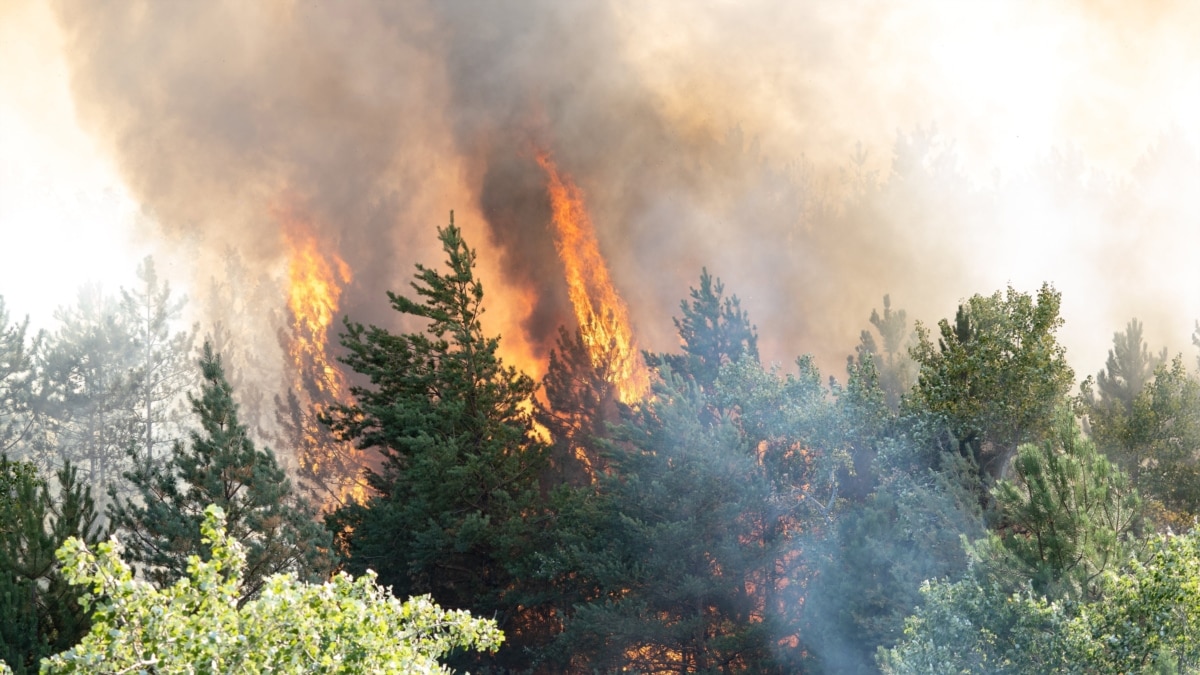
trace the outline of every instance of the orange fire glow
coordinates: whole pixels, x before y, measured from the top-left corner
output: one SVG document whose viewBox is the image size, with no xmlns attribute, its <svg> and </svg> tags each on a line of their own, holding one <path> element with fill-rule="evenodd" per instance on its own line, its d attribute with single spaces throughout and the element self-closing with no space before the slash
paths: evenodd
<svg viewBox="0 0 1200 675">
<path fill-rule="evenodd" d="M 294 341 L 293 347 L 301 352 L 292 354 L 295 359 L 306 357 L 324 374 L 316 383 L 319 389 L 339 397 L 344 394 L 345 387 L 343 375 L 329 362 L 327 332 L 336 314 L 343 286 L 352 279 L 350 267 L 337 254 L 331 254 L 328 259 L 321 253 L 316 239 L 302 221 L 291 219 L 284 222 L 284 236 L 289 255 L 288 276 L 288 308 L 308 339 Z"/>
<path fill-rule="evenodd" d="M 536 159 L 547 175 L 555 237 L 554 244 L 565 269 L 569 296 L 587 348 L 594 364 L 599 365 L 608 360 L 608 370 L 621 402 L 630 403 L 643 399 L 649 390 L 650 377 L 631 329 L 627 307 L 612 284 L 606 263 L 600 252 L 595 230 L 586 210 L 582 190 L 558 169 L 548 153 L 539 152 Z"/>
<path fill-rule="evenodd" d="M 287 302 L 291 317 L 291 332 L 287 340 L 287 349 L 293 372 L 293 389 L 308 399 L 308 409 L 323 413 L 330 404 L 347 400 L 347 387 L 344 375 L 331 361 L 328 340 L 329 328 L 336 316 L 344 286 L 352 280 L 352 273 L 347 263 L 334 252 L 325 253 L 307 221 L 288 210 L 278 210 L 277 215 L 288 255 Z M 302 477 L 320 484 L 330 495 L 324 507 L 329 508 L 352 501 L 364 502 L 367 493 L 359 478 L 360 469 L 364 466 L 364 453 L 351 443 L 339 442 L 317 421 L 315 414 L 304 414 L 294 421 L 293 442 Z"/>
</svg>

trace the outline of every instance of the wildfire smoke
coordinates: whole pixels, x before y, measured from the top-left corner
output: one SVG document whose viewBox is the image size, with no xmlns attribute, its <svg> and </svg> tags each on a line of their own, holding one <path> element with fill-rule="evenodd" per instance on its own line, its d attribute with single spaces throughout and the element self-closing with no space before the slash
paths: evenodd
<svg viewBox="0 0 1200 675">
<path fill-rule="evenodd" d="M 390 328 L 415 330 L 389 314 L 382 291 L 405 289 L 414 263 L 438 261 L 432 230 L 455 208 L 479 253 L 493 333 L 523 357 L 517 365 L 537 372 L 564 321 L 607 326 L 609 306 L 588 295 L 589 309 L 569 296 L 543 168 L 527 154 L 529 125 L 552 143 L 555 164 L 586 190 L 595 239 L 605 246 L 604 274 L 639 290 L 610 321 L 637 327 L 641 346 L 670 350 L 678 343 L 670 319 L 703 266 L 722 276 L 760 326 L 764 359 L 786 363 L 806 352 L 835 374 L 884 293 L 924 321 L 950 315 L 960 298 L 1013 283 L 1026 290 L 1050 280 L 1064 293 L 1065 339 L 1081 373 L 1104 359 L 1112 329 L 1138 314 L 1155 342 L 1189 346 L 1200 290 L 1189 252 L 1195 248 L 1195 194 L 1200 16 L 1186 3 L 1013 2 L 979 7 L 932 1 L 882 9 L 877 3 L 685 2 L 415 2 L 89 3 L 55 3 L 75 113 L 146 213 L 154 237 L 179 245 L 193 260 L 235 249 L 253 269 L 276 268 L 286 255 L 277 226 L 262 217 L 284 185 L 303 193 L 310 231 L 353 269 L 354 284 L 343 286 L 336 311 Z M 258 349 L 285 321 L 260 336 L 235 338 Z M 583 279 L 597 268 L 581 261 Z M 251 309 L 267 315 L 283 304 Z"/>
</svg>

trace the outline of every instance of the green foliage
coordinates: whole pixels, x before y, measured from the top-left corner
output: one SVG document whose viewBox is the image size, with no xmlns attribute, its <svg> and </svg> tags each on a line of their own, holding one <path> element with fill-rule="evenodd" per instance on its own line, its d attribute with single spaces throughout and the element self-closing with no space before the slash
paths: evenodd
<svg viewBox="0 0 1200 675">
<path fill-rule="evenodd" d="M 1090 407 L 1093 434 L 1108 454 L 1129 469 L 1138 490 L 1149 499 L 1149 514 L 1162 527 L 1189 528 L 1200 513 L 1200 467 L 1196 462 L 1196 454 L 1200 449 L 1200 381 L 1186 370 L 1181 357 L 1177 357 L 1168 365 L 1160 365 L 1152 378 L 1133 400 L 1127 414 L 1120 408 Z M 1090 392 L 1085 387 L 1084 398 Z"/>
<path fill-rule="evenodd" d="M 838 504 L 839 475 L 849 462 L 847 429 L 836 405 L 821 382 L 821 376 L 810 356 L 797 358 L 797 373 L 784 376 L 777 368 L 766 369 L 749 357 L 723 367 L 713 400 L 734 420 L 744 446 L 755 455 L 778 490 L 796 502 L 794 515 L 805 520 L 812 518 L 831 524 Z"/>
<path fill-rule="evenodd" d="M 95 553 L 77 538 L 68 541 L 58 554 L 69 580 L 85 588 L 84 604 L 93 610 L 93 628 L 78 646 L 45 660 L 42 673 L 116 673 L 135 672 L 174 673 L 212 672 L 265 673 L 449 673 L 437 660 L 458 649 L 495 650 L 504 638 L 491 620 L 472 619 L 467 612 L 442 610 L 424 596 L 401 603 L 378 585 L 370 573 L 355 580 L 342 573 L 322 585 L 304 584 L 291 574 L 269 576 L 256 598 L 239 606 L 247 561 L 241 545 L 226 532 L 224 512 L 216 505 L 205 508 L 201 529 L 204 543 L 212 548 L 207 561 L 196 555 L 189 557 L 187 576 L 162 589 L 136 579 L 122 560 L 117 540 L 100 544 Z"/>
<path fill-rule="evenodd" d="M 1105 370 L 1098 373 L 1096 380 L 1099 396 L 1095 404 L 1106 409 L 1118 407 L 1127 413 L 1131 410 L 1135 398 L 1152 379 L 1155 370 L 1166 362 L 1167 352 L 1165 347 L 1159 354 L 1151 354 L 1142 336 L 1143 326 L 1135 317 L 1129 323 L 1123 333 L 1115 333 L 1113 338 L 1114 346 L 1109 350 Z"/>
<path fill-rule="evenodd" d="M 1102 598 L 1077 613 L 1070 636 L 1069 652 L 1076 663 L 1092 666 L 1092 672 L 1197 672 L 1200 668 L 1200 534 L 1194 531 L 1182 536 L 1154 536 L 1147 541 L 1148 552 L 1139 559 L 1134 559 L 1123 573 L 1105 576 Z"/>
<path fill-rule="evenodd" d="M 880 650 L 878 661 L 884 674 L 993 672 L 998 673 L 1161 673 L 1194 672 L 1200 667 L 1200 535 L 1194 532 L 1181 536 L 1152 536 L 1147 542 L 1147 552 L 1100 576 L 1096 599 L 1085 602 L 1048 600 L 1027 587 L 1011 594 L 972 578 L 954 583 L 936 581 L 923 584 L 924 604 L 906 622 L 904 640 L 891 650 Z"/>
<path fill-rule="evenodd" d="M 141 285 L 131 291 L 123 289 L 120 303 L 94 285 L 82 288 L 76 304 L 60 308 L 55 314 L 59 326 L 53 334 L 40 334 L 23 350 L 25 325 L 7 327 L 7 318 L 0 304 L 0 449 L 33 462 L 47 472 L 69 460 L 84 473 L 103 499 L 111 488 L 124 493 L 123 472 L 131 467 L 127 450 L 134 444 L 142 445 L 144 458 L 162 455 L 162 448 L 182 434 L 183 390 L 194 379 L 189 364 L 193 332 L 172 333 L 172 326 L 179 316 L 184 300 L 172 298 L 169 286 L 157 277 L 152 259 L 147 257 L 137 270 Z"/>
<path fill-rule="evenodd" d="M 683 355 L 666 355 L 660 358 L 677 375 L 694 379 L 706 393 L 711 391 L 722 366 L 739 361 L 746 357 L 757 363 L 759 358 L 756 327 L 749 323 L 748 314 L 741 308 L 738 296 L 724 297 L 724 284 L 702 268 L 699 288 L 690 288 L 691 303 L 680 301 L 682 316 L 673 319 L 682 343 Z"/>
<path fill-rule="evenodd" d="M 882 339 L 882 349 L 870 331 L 864 330 L 860 335 L 860 344 L 855 348 L 859 365 L 869 357 L 874 361 L 878 374 L 879 384 L 886 398 L 887 405 L 894 411 L 899 410 L 902 399 L 916 382 L 916 365 L 909 353 L 913 334 L 909 329 L 905 310 L 892 311 L 890 297 L 886 294 L 883 298 L 884 311 L 882 315 L 876 310 L 872 310 L 870 321 Z"/>
<path fill-rule="evenodd" d="M 910 352 L 921 368 L 911 405 L 943 418 L 965 454 L 970 454 L 986 475 L 999 478 L 1020 443 L 1038 441 L 1054 423 L 1055 412 L 1074 383 L 1074 375 L 1066 361 L 1064 348 L 1056 341 L 1055 333 L 1062 323 L 1059 313 L 1061 295 L 1048 285 L 1043 285 L 1035 299 L 1012 288 L 987 297 L 976 295 L 959 307 L 954 323 L 939 321 L 939 337 L 935 345 L 926 327 L 917 324 L 918 343 Z"/>
<path fill-rule="evenodd" d="M 583 440 L 594 470 L 595 485 L 586 485 L 558 503 L 554 550 L 543 554 L 538 570 L 562 594 L 563 630 L 543 657 L 552 669 L 710 672 L 718 670 L 772 672 L 780 667 L 772 642 L 787 632 L 785 606 L 793 602 L 779 593 L 797 572 L 798 556 L 790 555 L 798 522 L 815 513 L 832 513 L 835 504 L 837 467 L 824 453 L 805 445 L 826 439 L 834 409 L 810 360 L 801 360 L 799 376 L 784 377 L 759 365 L 754 330 L 735 298 L 725 299 L 723 286 L 705 272 L 676 322 L 685 353 L 680 355 L 647 355 L 661 376 L 648 400 L 630 409 L 612 401 L 601 362 L 594 365 L 579 340 L 560 339 L 560 352 L 552 355 L 546 390 L 555 418 L 547 425 L 557 436 Z"/>
<path fill-rule="evenodd" d="M 122 533 L 127 543 L 126 556 L 133 563 L 145 566 L 141 571 L 154 582 L 163 587 L 186 575 L 190 557 L 204 551 L 200 527 L 205 506 L 216 503 L 228 514 L 229 535 L 246 547 L 248 564 L 242 588 L 243 599 L 256 595 L 271 574 L 292 571 L 309 580 L 322 579 L 332 567 L 330 534 L 316 522 L 314 509 L 293 491 L 289 480 L 269 449 L 257 450 L 241 422 L 219 357 L 206 342 L 199 363 L 204 383 L 200 397 L 189 397 L 201 430 L 193 431 L 188 445 L 177 440 L 165 464 L 151 463 L 139 457 L 136 449 L 130 453 L 139 460 L 137 468 L 125 475 L 138 494 L 124 499 L 114 492 L 109 514 L 113 529 Z"/>
<path fill-rule="evenodd" d="M 1200 380 L 1185 371 L 1181 359 L 1176 358 L 1169 367 L 1159 367 L 1153 380 L 1136 403 L 1131 424 L 1137 431 L 1144 449 L 1144 467 L 1139 476 L 1139 487 L 1163 505 L 1169 514 L 1174 514 L 1172 521 L 1185 527 L 1191 525 L 1200 514 L 1200 468 L 1195 460 L 1200 449 Z"/>
<path fill-rule="evenodd" d="M 1072 662 L 1059 637 L 1069 621 L 1061 604 L 1050 602 L 1026 588 L 1009 594 L 1003 588 L 984 585 L 970 578 L 954 583 L 939 581 L 922 583 L 923 602 L 915 614 L 905 621 L 904 638 L 895 648 L 878 650 L 878 664 L 884 675 L 960 675 L 968 673 L 1020 674 L 1037 673 L 1098 672 Z"/>
<path fill-rule="evenodd" d="M 725 669 L 774 672 L 771 640 L 779 634 L 778 615 L 767 610 L 781 571 L 786 522 L 766 468 L 759 463 L 737 426 L 727 416 L 714 423 L 705 422 L 706 399 L 697 384 L 667 373 L 667 380 L 655 384 L 653 399 L 645 404 L 620 429 L 608 454 L 611 474 L 601 476 L 599 490 L 583 532 L 564 531 L 556 564 L 576 571 L 595 587 L 591 598 L 573 609 L 555 646 L 563 668 L 645 672 L 715 672 Z"/>
<path fill-rule="evenodd" d="M 1151 418 L 1151 395 L 1146 394 L 1158 369 L 1166 363 L 1166 349 L 1157 355 L 1152 355 L 1142 337 L 1142 324 L 1133 318 L 1124 332 L 1114 334 L 1114 346 L 1109 351 L 1105 370 L 1098 373 L 1095 379 L 1090 377 L 1082 383 L 1078 400 L 1087 422 L 1089 432 L 1101 450 L 1121 467 L 1139 484 L 1144 462 L 1151 444 L 1149 436 L 1153 435 L 1155 423 Z"/>
<path fill-rule="evenodd" d="M 607 473 L 599 475 L 596 493 L 572 503 L 560 516 L 556 550 L 544 557 L 543 569 L 575 580 L 578 591 L 552 650 L 555 667 L 569 670 L 660 672 L 786 672 L 804 663 L 807 635 L 799 631 L 811 572 L 801 552 L 805 541 L 818 539 L 835 524 L 842 502 L 838 496 L 838 477 L 847 464 L 848 427 L 810 359 L 801 358 L 794 376 L 766 369 L 747 353 L 738 361 L 724 364 L 707 393 L 694 378 L 677 376 L 665 365 L 651 397 L 631 411 L 606 443 Z"/>
<path fill-rule="evenodd" d="M 844 442 L 848 447 L 850 460 L 837 478 L 846 499 L 857 503 L 867 498 L 879 480 L 880 467 L 876 461 L 882 448 L 893 444 L 890 437 L 896 433 L 899 419 L 888 401 L 888 394 L 882 387 L 875 355 L 863 351 L 857 360 L 852 357 L 847 360 L 848 381 L 844 388 L 831 381 L 836 400 L 837 415 L 844 432 Z"/>
<path fill-rule="evenodd" d="M 7 662 L 17 674 L 35 671 L 40 658 L 64 649 L 76 643 L 89 628 L 88 619 L 78 604 L 79 590 L 69 587 L 53 554 L 69 537 L 81 537 L 90 542 L 97 540 L 95 511 L 89 488 L 80 484 L 76 470 L 68 465 L 58 472 L 56 489 L 52 490 L 38 475 L 33 464 L 11 461 L 0 455 L 0 618 L 0 661 Z"/>
<path fill-rule="evenodd" d="M 1084 597 L 1091 591 L 1102 573 L 1126 558 L 1127 546 L 1140 517 L 1140 500 L 1126 475 L 1096 450 L 1092 442 L 1082 437 L 1073 415 L 1061 410 L 1053 436 L 1038 444 L 1022 444 L 1014 461 L 1011 479 L 1003 479 L 994 486 L 996 533 L 981 549 L 1002 577 L 1032 580 L 1034 590 L 1052 597 Z M 994 549 L 997 540 L 1007 556 Z"/>
<path fill-rule="evenodd" d="M 475 255 L 452 223 L 438 232 L 447 257 L 445 274 L 418 264 L 414 289 L 420 301 L 388 293 L 396 311 L 428 322 L 422 332 L 401 334 L 348 322 L 341 343 L 350 351 L 343 361 L 371 384 L 352 388 L 354 403 L 334 407 L 328 420 L 339 437 L 380 453 L 381 467 L 367 476 L 376 494 L 364 504 L 344 507 L 329 520 L 342 538 L 350 571 L 374 570 L 401 595 L 429 593 L 442 605 L 495 613 L 515 643 L 524 637 L 519 627 L 536 622 L 537 606 L 513 599 L 542 531 L 539 481 L 546 462 L 546 444 L 538 437 L 532 414 L 535 381 L 503 364 L 497 353 L 499 339 L 483 336 L 481 325 L 483 290 L 473 274 Z M 508 650 L 516 658 L 523 658 L 519 651 Z"/>
</svg>

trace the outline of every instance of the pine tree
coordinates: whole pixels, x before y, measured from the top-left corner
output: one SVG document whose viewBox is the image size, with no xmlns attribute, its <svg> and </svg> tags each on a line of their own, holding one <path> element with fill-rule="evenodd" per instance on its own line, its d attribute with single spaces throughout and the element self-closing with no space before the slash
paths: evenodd
<svg viewBox="0 0 1200 675">
<path fill-rule="evenodd" d="M 1153 378 L 1135 399 L 1121 440 L 1123 445 L 1114 453 L 1121 465 L 1128 466 L 1137 488 L 1149 501 L 1151 516 L 1162 526 L 1176 527 L 1183 530 L 1192 528 L 1200 514 L 1200 468 L 1196 461 L 1200 448 L 1200 379 L 1186 370 L 1181 356 L 1176 356 L 1171 363 L 1159 366 Z"/>
<path fill-rule="evenodd" d="M 691 302 L 680 301 L 682 316 L 673 319 L 682 343 L 683 355 L 666 355 L 661 358 L 677 375 L 694 379 L 704 391 L 710 393 L 722 366 L 740 361 L 745 355 L 757 363 L 759 358 L 756 327 L 750 323 L 747 312 L 741 309 L 740 301 L 737 296 L 725 297 L 723 284 L 719 278 L 715 280 L 703 267 L 699 287 L 690 289 Z"/>
<path fill-rule="evenodd" d="M 31 342 L 27 340 L 28 320 L 12 324 L 4 301 L 0 296 L 0 453 L 11 453 L 26 449 L 20 447 L 28 440 L 34 421 L 32 406 L 34 393 L 33 389 L 35 372 L 33 354 L 39 349 L 40 335 Z"/>
<path fill-rule="evenodd" d="M 41 445 L 45 452 L 33 458 L 43 470 L 70 460 L 86 475 L 89 483 L 101 490 L 120 484 L 122 472 L 129 466 L 126 450 L 139 439 L 133 414 L 135 385 L 132 376 L 133 340 L 115 301 L 98 287 L 88 285 L 81 290 L 77 304 L 55 312 L 61 327 L 49 338 L 38 367 L 40 376 L 38 403 L 45 439 Z"/>
<path fill-rule="evenodd" d="M 518 645 L 527 640 L 538 609 L 513 599 L 541 533 L 538 481 L 546 463 L 546 447 L 537 434 L 532 414 L 535 381 L 503 363 L 497 354 L 499 337 L 486 337 L 482 332 L 483 288 L 474 276 L 475 252 L 466 245 L 451 215 L 451 223 L 438 231 L 447 259 L 445 273 L 419 265 L 412 286 L 418 300 L 392 293 L 387 294 L 396 312 L 427 322 L 422 332 L 398 334 L 348 321 L 341 342 L 350 352 L 342 361 L 371 383 L 351 388 L 354 402 L 334 407 L 327 419 L 340 438 L 379 453 L 380 467 L 368 473 L 368 481 L 377 494 L 364 504 L 341 508 L 329 521 L 340 532 L 349 570 L 357 574 L 373 568 L 398 596 L 431 593 L 439 604 L 495 616 L 511 640 Z M 514 658 L 526 658 L 516 646 L 507 652 Z"/>
<path fill-rule="evenodd" d="M 227 513 L 229 534 L 246 546 L 247 564 L 242 600 L 255 596 L 267 577 L 278 572 L 293 572 L 306 579 L 322 580 L 332 568 L 330 535 L 316 521 L 315 509 L 293 491 L 291 484 L 269 448 L 258 451 L 241 422 L 219 358 L 206 342 L 199 363 L 204 384 L 199 397 L 188 396 L 201 429 L 190 434 L 190 443 L 176 442 L 165 464 L 142 462 L 125 476 L 138 494 L 128 499 L 114 495 L 108 511 L 112 526 L 120 535 L 131 563 L 143 566 L 143 573 L 161 587 L 187 575 L 187 556 L 203 554 L 200 527 L 206 506 L 216 504 Z"/>
<path fill-rule="evenodd" d="M 1109 409 L 1119 406 L 1127 415 L 1131 410 L 1135 398 L 1152 378 L 1155 370 L 1167 361 L 1167 351 L 1165 347 L 1157 354 L 1151 354 L 1143 338 L 1143 325 L 1135 318 L 1129 322 L 1124 333 L 1115 333 L 1113 337 L 1113 348 L 1109 350 L 1105 370 L 1098 373 L 1096 380 L 1099 396 L 1097 405 Z"/>
<path fill-rule="evenodd" d="M 623 408 L 607 370 L 608 361 L 594 359 L 584 342 L 582 330 L 571 333 L 561 327 L 556 349 L 551 351 L 543 386 L 546 402 L 537 404 L 537 419 L 550 433 L 553 445 L 549 458 L 550 468 L 546 482 L 550 484 L 586 485 L 608 469 L 602 450 L 602 441 L 608 434 L 607 426 L 618 422 Z"/>
<path fill-rule="evenodd" d="M 1004 580 L 1030 578 L 1036 591 L 1056 597 L 1064 594 L 1078 598 L 1091 591 L 1104 571 L 1120 565 L 1127 556 L 1127 543 L 1139 521 L 1142 504 L 1128 477 L 1096 450 L 1094 444 L 1080 433 L 1076 420 L 1069 410 L 1061 409 L 1057 417 L 1053 435 L 1039 444 L 1022 444 L 1013 465 L 1013 478 L 999 481 L 993 490 L 996 501 L 996 533 L 981 549 Z M 1006 556 L 995 551 L 996 541 L 1002 546 Z"/>
<path fill-rule="evenodd" d="M 838 511 L 837 477 L 846 460 L 836 411 L 810 358 L 798 358 L 799 374 L 786 376 L 762 368 L 753 349 L 752 333 L 742 332 L 741 349 L 725 347 L 712 351 L 703 345 L 736 345 L 735 330 L 718 337 L 686 330 L 679 321 L 685 354 L 659 357 L 661 378 L 649 399 L 627 412 L 622 423 L 599 440 L 608 471 L 598 475 L 594 490 L 559 510 L 555 545 L 544 566 L 569 579 L 570 609 L 564 609 L 564 630 L 547 652 L 557 668 L 574 672 L 632 670 L 643 672 L 787 672 L 803 660 L 797 616 L 808 579 L 802 568 L 796 537 L 828 529 Z M 716 373 L 705 389 L 695 375 L 675 376 L 671 363 L 713 365 Z M 716 332 L 749 324 L 741 311 L 736 322 L 709 325 Z M 706 277 L 692 297 L 716 297 Z"/>
<path fill-rule="evenodd" d="M 882 340 L 882 349 L 869 329 L 860 333 L 860 343 L 856 348 L 857 360 L 860 366 L 868 355 L 872 357 L 880 386 L 885 395 L 888 406 L 894 411 L 899 409 L 902 397 L 911 389 L 916 380 L 916 365 L 908 353 L 912 333 L 909 329 L 905 310 L 892 311 L 890 296 L 884 295 L 883 300 L 884 310 L 882 316 L 877 310 L 873 310 L 869 319 Z"/>
<path fill-rule="evenodd" d="M 0 618 L 0 660 L 8 664 L 16 673 L 35 672 L 40 658 L 72 647 L 91 628 L 88 618 L 78 601 L 83 589 L 73 588 L 63 577 L 54 553 L 71 536 L 93 544 L 99 540 L 95 509 L 89 488 L 80 483 L 77 471 L 68 464 L 57 473 L 57 486 L 53 491 L 31 463 L 10 460 L 0 455 Z"/>
<path fill-rule="evenodd" d="M 224 251 L 224 268 L 211 278 L 204 305 L 212 312 L 205 319 L 204 340 L 212 343 L 214 352 L 221 355 L 226 378 L 233 388 L 242 421 L 255 434 L 272 423 L 270 384 L 278 380 L 277 362 L 268 357 L 278 345 L 279 334 L 269 326 L 281 324 L 282 317 L 274 316 L 265 322 L 258 308 L 274 306 L 279 303 L 277 282 L 261 269 L 251 267 L 234 248 Z M 281 447 L 288 447 L 279 440 L 269 439 Z M 263 436 L 255 436 L 256 441 L 265 442 Z"/>
<path fill-rule="evenodd" d="M 181 406 L 185 392 L 195 380 L 191 354 L 197 326 L 188 331 L 172 332 L 172 324 L 179 319 L 185 302 L 184 298 L 172 298 L 170 285 L 159 279 L 153 259 L 148 255 L 138 267 L 137 274 L 142 286 L 131 290 L 122 289 L 121 311 L 132 340 L 131 363 L 134 407 L 132 411 L 141 447 L 139 455 L 144 461 L 151 461 L 164 454 L 181 432 Z"/>
<path fill-rule="evenodd" d="M 1078 399 L 1089 433 L 1102 451 L 1125 470 L 1137 485 L 1149 445 L 1147 421 L 1146 391 L 1151 386 L 1156 372 L 1166 361 L 1166 348 L 1158 354 L 1151 354 L 1142 337 L 1142 324 L 1136 318 L 1131 320 L 1124 333 L 1114 333 L 1114 348 L 1109 350 L 1105 370 L 1098 373 L 1095 379 L 1090 377 L 1081 384 Z"/>
<path fill-rule="evenodd" d="M 638 408 L 619 430 L 608 454 L 613 471 L 599 478 L 598 495 L 563 517 L 573 525 L 560 531 L 557 550 L 549 557 L 590 588 L 590 595 L 566 611 L 566 627 L 550 651 L 560 669 L 578 672 L 780 672 L 772 643 L 787 635 L 771 598 L 786 562 L 786 540 L 779 525 L 782 506 L 767 467 L 758 463 L 747 439 L 728 416 L 706 422 L 707 401 L 696 383 L 668 373 L 664 381 L 655 384 L 653 399 Z"/>
</svg>

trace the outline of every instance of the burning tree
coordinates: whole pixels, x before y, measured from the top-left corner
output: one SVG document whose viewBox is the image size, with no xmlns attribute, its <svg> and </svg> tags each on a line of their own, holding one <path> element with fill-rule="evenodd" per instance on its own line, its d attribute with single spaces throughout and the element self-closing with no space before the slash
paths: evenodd
<svg viewBox="0 0 1200 675">
<path fill-rule="evenodd" d="M 553 444 L 550 478 L 559 483 L 582 485 L 592 482 L 599 473 L 605 473 L 607 462 L 603 455 L 603 440 L 607 435 L 607 425 L 619 422 L 621 409 L 608 358 L 597 361 L 585 340 L 586 329 L 580 329 L 572 333 L 561 327 L 556 349 L 551 351 L 543 386 L 545 403 L 538 402 L 538 422 L 550 432 Z"/>
<path fill-rule="evenodd" d="M 738 304 L 705 272 L 677 322 L 685 354 L 651 356 L 661 369 L 651 396 L 606 425 L 596 423 L 600 378 L 579 362 L 581 347 L 561 339 L 564 355 L 552 362 L 546 391 L 559 424 L 553 431 L 587 439 L 606 469 L 560 506 L 554 547 L 542 569 L 560 572 L 572 600 L 560 603 L 565 625 L 547 652 L 561 669 L 573 671 L 702 672 L 789 672 L 786 661 L 801 652 L 794 625 L 787 623 L 807 580 L 800 560 L 798 539 L 828 524 L 837 503 L 836 474 L 844 458 L 836 443 L 838 416 L 808 359 L 799 360 L 800 375 L 785 377 L 758 364 L 755 331 Z"/>
<path fill-rule="evenodd" d="M 604 370 L 622 402 L 631 403 L 640 399 L 649 391 L 650 378 L 631 328 L 626 305 L 617 292 L 608 272 L 608 267 L 600 251 L 594 227 L 585 207 L 583 191 L 560 172 L 548 153 L 537 155 L 537 161 L 547 175 L 555 246 L 564 268 L 569 296 L 572 303 L 582 339 L 596 367 Z"/>
<path fill-rule="evenodd" d="M 351 443 L 339 441 L 319 419 L 337 401 L 345 398 L 346 385 L 344 376 L 331 360 L 327 333 L 338 309 L 343 287 L 352 278 L 349 266 L 336 254 L 324 255 L 318 241 L 304 220 L 289 211 L 279 211 L 289 255 L 287 303 L 290 317 L 288 328 L 280 331 L 280 341 L 287 357 L 291 379 L 286 396 L 276 396 L 276 417 L 285 443 L 292 449 L 297 461 L 298 475 L 329 509 L 366 496 L 365 487 L 359 477 L 365 461 L 362 451 Z"/>
</svg>

